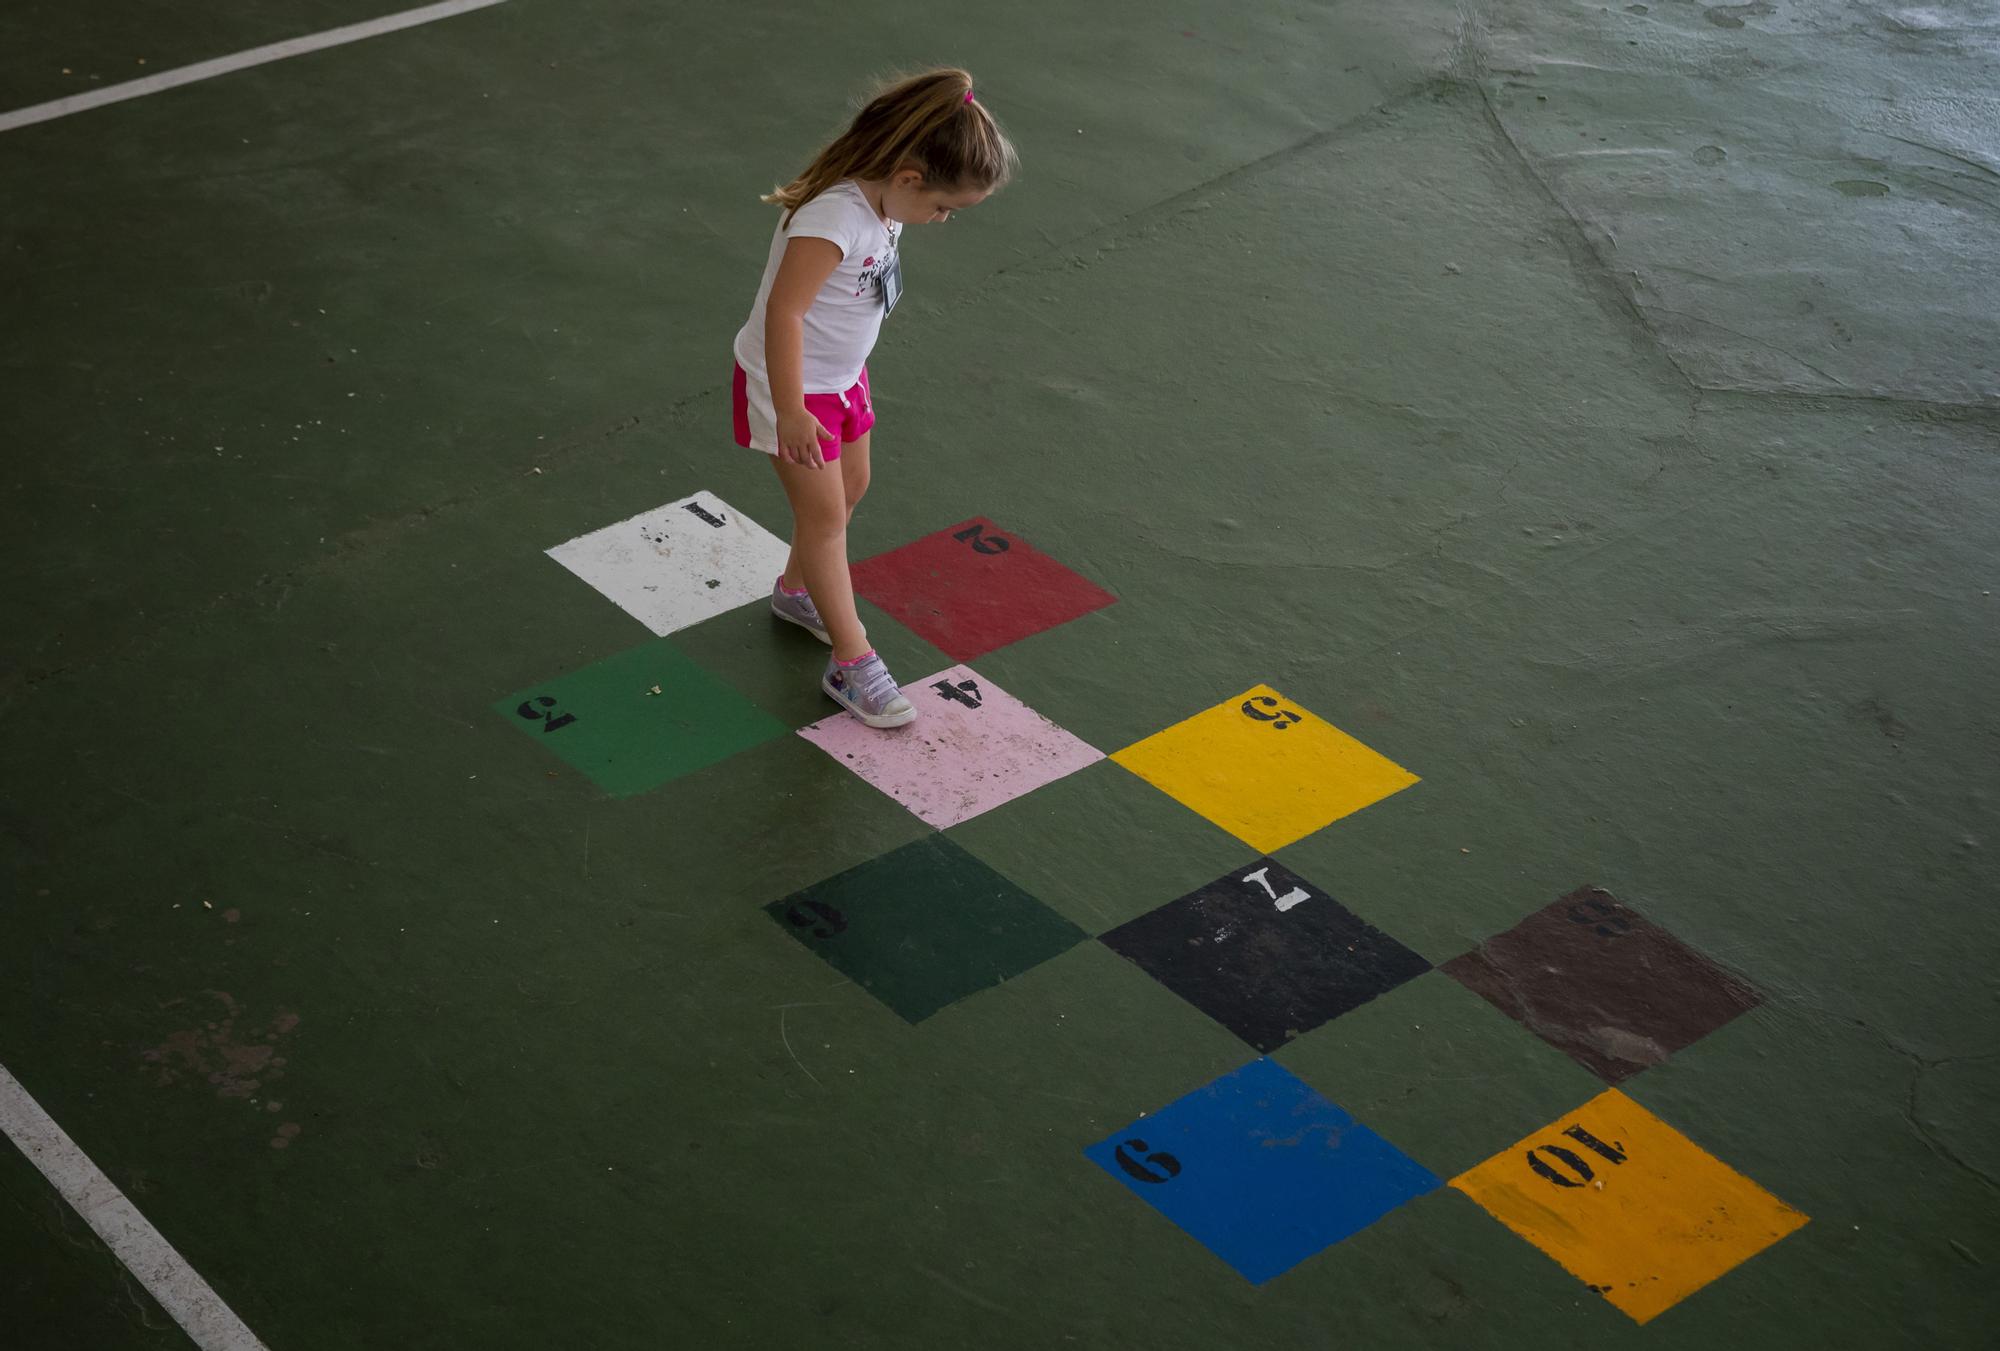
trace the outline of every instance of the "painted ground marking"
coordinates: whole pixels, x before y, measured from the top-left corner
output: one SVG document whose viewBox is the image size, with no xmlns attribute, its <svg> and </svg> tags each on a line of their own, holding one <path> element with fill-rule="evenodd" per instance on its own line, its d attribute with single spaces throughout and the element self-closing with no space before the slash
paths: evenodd
<svg viewBox="0 0 2000 1351">
<path fill-rule="evenodd" d="M 936 829 L 945 829 L 1103 759 L 1103 754 L 1047 719 L 962 664 L 903 685 L 904 694 L 919 710 L 917 721 L 901 729 L 872 730 L 844 711 L 801 729 L 799 734 Z"/>
<path fill-rule="evenodd" d="M 545 552 L 647 627 L 660 637 L 766 596 L 788 561 L 789 545 L 704 491 L 572 539 Z"/>
<path fill-rule="evenodd" d="M 504 0 L 445 0 L 439 3 L 254 48 L 0 114 L 0 132 L 59 118 L 117 102 L 126 101 L 259 65 L 306 54 L 501 4 Z"/>
<path fill-rule="evenodd" d="M 1274 1061 L 1260 1058 L 1085 1148 L 1083 1154 L 1253 1283 L 1261 1284 L 1376 1221 L 1391 1210 L 1442 1185 L 1440 1180 Z"/>
<path fill-rule="evenodd" d="M 1565 896 L 1473 950 L 1444 964 L 1441 970 L 1613 1085 L 1709 1034 L 1761 1002 L 1757 992 L 1658 925 L 1625 906 L 1601 888 L 1584 887 Z"/>
<path fill-rule="evenodd" d="M 1270 853 L 1419 781 L 1417 777 L 1265 685 L 1260 685 L 1110 755 L 1111 759 L 1261 852 Z"/>
<path fill-rule="evenodd" d="M 0 1065 L 0 1128 L 202 1351 L 264 1351 L 263 1344 L 97 1166 L 84 1153 L 8 1071 Z"/>
<path fill-rule="evenodd" d="M 951 1004 L 1026 971 L 1084 941 L 1086 933 L 942 835 L 929 835 L 764 907 L 780 927 L 913 1025 Z"/>
<path fill-rule="evenodd" d="M 1614 1088 L 1452 1180 L 1452 1185 L 1641 1324 L 1802 1226 L 1809 1219 L 1705 1151 Z"/>
<path fill-rule="evenodd" d="M 854 565 L 852 574 L 855 590 L 956 661 L 965 662 L 1113 603 L 1117 598 L 983 517 L 971 519 Z"/>
<path fill-rule="evenodd" d="M 1101 941 L 1259 1050 L 1267 1053 L 1431 969 L 1427 960 L 1344 908 L 1326 894 L 1267 857 L 1101 935 Z"/>
<path fill-rule="evenodd" d="M 509 694 L 492 705 L 495 712 L 615 797 L 643 792 L 785 734 L 789 729 L 663 640 L 654 640 L 599 662 Z"/>
</svg>

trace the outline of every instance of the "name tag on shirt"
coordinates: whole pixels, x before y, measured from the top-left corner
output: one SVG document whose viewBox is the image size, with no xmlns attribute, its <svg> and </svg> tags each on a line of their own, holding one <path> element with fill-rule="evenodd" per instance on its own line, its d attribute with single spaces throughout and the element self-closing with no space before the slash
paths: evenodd
<svg viewBox="0 0 2000 1351">
<path fill-rule="evenodd" d="M 900 256 L 900 251 L 893 255 L 887 268 L 881 273 L 878 284 L 885 308 L 885 315 L 892 313 L 900 297 L 903 287 Z"/>
</svg>

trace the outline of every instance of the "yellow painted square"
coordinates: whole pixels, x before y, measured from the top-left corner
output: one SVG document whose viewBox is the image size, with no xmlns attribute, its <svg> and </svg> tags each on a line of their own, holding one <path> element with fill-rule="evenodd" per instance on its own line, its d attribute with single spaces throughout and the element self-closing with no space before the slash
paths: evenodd
<svg viewBox="0 0 2000 1351">
<path fill-rule="evenodd" d="M 1119 751 L 1110 758 L 1258 850 L 1267 854 L 1412 784 L 1419 778 L 1263 684 Z"/>
<path fill-rule="evenodd" d="M 1453 1180 L 1451 1184 L 1641 1324 L 1808 1222 L 1808 1218 L 1711 1155 L 1614 1088 Z"/>
</svg>

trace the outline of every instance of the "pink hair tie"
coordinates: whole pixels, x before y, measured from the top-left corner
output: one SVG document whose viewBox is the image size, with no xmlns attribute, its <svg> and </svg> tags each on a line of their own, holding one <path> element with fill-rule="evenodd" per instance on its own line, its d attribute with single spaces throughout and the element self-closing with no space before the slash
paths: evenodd
<svg viewBox="0 0 2000 1351">
<path fill-rule="evenodd" d="M 972 103 L 974 98 L 973 90 L 969 88 L 964 98 L 965 103 Z"/>
</svg>

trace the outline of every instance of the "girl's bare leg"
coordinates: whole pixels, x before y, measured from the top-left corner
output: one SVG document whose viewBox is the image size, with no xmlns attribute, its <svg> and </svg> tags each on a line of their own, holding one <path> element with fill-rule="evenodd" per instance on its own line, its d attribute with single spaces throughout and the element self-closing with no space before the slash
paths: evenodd
<svg viewBox="0 0 2000 1351">
<path fill-rule="evenodd" d="M 871 432 L 844 447 L 837 463 L 840 468 L 846 503 L 846 516 L 849 523 L 856 506 L 870 483 L 870 466 L 869 453 L 872 436 Z M 795 591 L 805 585 L 795 542 L 782 578 L 784 586 Z"/>
<path fill-rule="evenodd" d="M 795 588 L 803 583 L 828 630 L 836 660 L 851 661 L 871 650 L 856 608 L 847 561 L 846 528 L 854 505 L 849 496 L 849 458 L 858 448 L 859 482 L 866 488 L 867 437 L 842 448 L 841 460 L 821 468 L 796 464 L 778 455 L 772 459 L 794 513 L 794 528 L 791 555 L 784 576 L 784 585 Z"/>
</svg>

